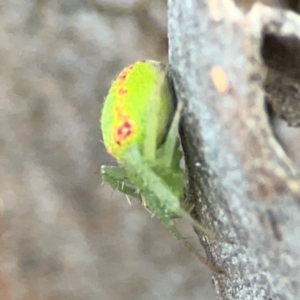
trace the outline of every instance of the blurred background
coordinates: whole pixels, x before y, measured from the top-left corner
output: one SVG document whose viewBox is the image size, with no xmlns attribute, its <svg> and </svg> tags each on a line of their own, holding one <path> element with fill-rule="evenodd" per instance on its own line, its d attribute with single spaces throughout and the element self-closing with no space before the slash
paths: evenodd
<svg viewBox="0 0 300 300">
<path fill-rule="evenodd" d="M 111 82 L 122 68 L 136 60 L 149 58 L 167 62 L 167 0 L 2 0 L 0 4 L 0 198 L 0 300 L 7 300 L 68 300 L 98 299 L 119 300 L 133 299 L 144 300 L 159 299 L 170 300 L 183 299 L 188 300 L 215 299 L 209 271 L 202 265 L 136 201 L 129 205 L 124 195 L 114 191 L 102 181 L 99 171 L 101 165 L 115 163 L 106 152 L 101 140 L 99 117 L 103 102 Z"/>
</svg>

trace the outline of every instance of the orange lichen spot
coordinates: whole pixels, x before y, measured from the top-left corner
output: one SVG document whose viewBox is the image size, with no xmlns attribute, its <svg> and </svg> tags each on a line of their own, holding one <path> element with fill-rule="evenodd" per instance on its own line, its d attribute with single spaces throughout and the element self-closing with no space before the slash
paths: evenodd
<svg viewBox="0 0 300 300">
<path fill-rule="evenodd" d="M 299 182 L 295 180 L 288 180 L 287 182 L 288 186 L 292 192 L 295 192 L 299 193 L 300 189 Z"/>
<path fill-rule="evenodd" d="M 222 18 L 223 13 L 222 6 L 222 0 L 209 0 L 208 5 L 209 11 L 211 16 L 214 21 L 220 21 Z"/>
<path fill-rule="evenodd" d="M 215 65 L 211 70 L 210 74 L 214 85 L 219 93 L 227 93 L 230 87 L 229 82 L 226 75 L 225 71 L 219 66 Z"/>
<path fill-rule="evenodd" d="M 124 95 L 128 93 L 128 89 L 121 87 L 118 89 L 118 94 L 120 95 Z"/>
</svg>

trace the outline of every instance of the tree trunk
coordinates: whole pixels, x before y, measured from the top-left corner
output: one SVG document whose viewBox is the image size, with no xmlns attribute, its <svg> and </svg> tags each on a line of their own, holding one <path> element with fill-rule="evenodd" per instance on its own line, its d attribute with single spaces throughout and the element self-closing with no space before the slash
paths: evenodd
<svg viewBox="0 0 300 300">
<path fill-rule="evenodd" d="M 196 203 L 193 214 L 201 223 L 224 237 L 229 243 L 201 239 L 209 260 L 222 269 L 224 273 L 213 273 L 213 279 L 218 299 L 299 299 L 300 281 L 300 190 L 299 169 L 288 155 L 274 135 L 266 107 L 265 97 L 274 112 L 292 126 L 300 126 L 300 96 L 299 89 L 300 67 L 300 17 L 296 14 L 257 3 L 246 7 L 238 7 L 230 0 L 169 0 L 169 38 L 171 71 L 178 100 L 185 103 L 181 134 L 186 161 L 188 180 L 186 191 L 187 200 Z"/>
</svg>

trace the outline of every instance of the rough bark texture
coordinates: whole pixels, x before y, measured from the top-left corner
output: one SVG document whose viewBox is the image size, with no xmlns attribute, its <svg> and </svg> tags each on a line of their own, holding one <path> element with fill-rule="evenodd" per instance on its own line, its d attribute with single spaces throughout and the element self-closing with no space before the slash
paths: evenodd
<svg viewBox="0 0 300 300">
<path fill-rule="evenodd" d="M 188 173 L 187 197 L 189 201 L 196 202 L 195 215 L 201 223 L 228 239 L 232 243 L 221 243 L 202 239 L 208 258 L 224 270 L 224 274 L 212 274 L 218 299 L 300 299 L 300 218 L 300 188 L 299 173 L 296 166 L 276 138 L 271 127 L 264 99 L 266 89 L 267 99 L 276 113 L 290 124 L 295 126 L 300 124 L 299 103 L 299 64 L 300 18 L 296 14 L 256 3 L 244 11 L 229 0 L 169 0 L 169 28 L 170 64 L 178 99 L 185 102 L 182 127 L 182 138 Z"/>
</svg>

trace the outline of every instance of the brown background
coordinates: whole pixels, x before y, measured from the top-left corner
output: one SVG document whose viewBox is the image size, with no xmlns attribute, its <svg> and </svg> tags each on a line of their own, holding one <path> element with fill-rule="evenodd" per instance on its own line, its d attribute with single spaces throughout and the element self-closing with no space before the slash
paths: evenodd
<svg viewBox="0 0 300 300">
<path fill-rule="evenodd" d="M 214 299 L 209 272 L 135 200 L 131 207 L 124 196 L 112 190 L 107 184 L 103 184 L 99 172 L 100 165 L 113 163 L 100 141 L 99 116 L 105 95 L 113 78 L 123 67 L 136 60 L 150 58 L 167 62 L 167 34 L 166 1 L 132 1 L 37 0 L 33 1 L 2 0 L 0 4 L 0 186 L 1 207 L 0 230 L 1 235 L 0 254 L 0 300 L 43 299 L 70 299 L 74 300 L 95 299 L 123 300 L 128 299 L 173 299 Z"/>
</svg>

